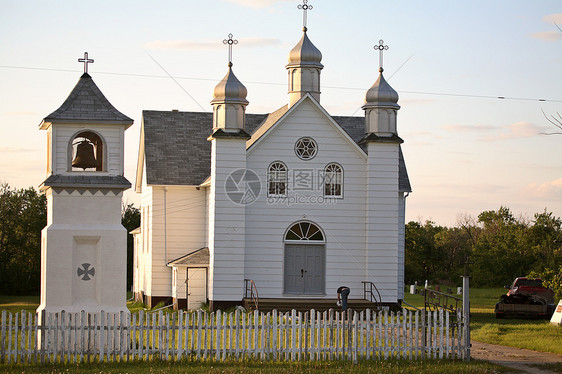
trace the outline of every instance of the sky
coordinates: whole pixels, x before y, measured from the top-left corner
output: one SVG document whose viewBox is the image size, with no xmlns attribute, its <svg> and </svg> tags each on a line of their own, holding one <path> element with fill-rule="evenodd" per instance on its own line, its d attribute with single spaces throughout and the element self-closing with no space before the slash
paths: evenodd
<svg viewBox="0 0 562 374">
<path fill-rule="evenodd" d="M 534 214 L 546 210 L 562 217 L 562 135 L 544 135 L 559 130 L 544 118 L 562 112 L 562 30 L 562 5 L 559 0 L 525 1 L 474 0 L 470 1 L 429 0 L 375 1 L 309 0 L 308 36 L 322 53 L 321 104 L 331 115 L 362 115 L 363 96 L 378 76 L 379 55 L 373 47 L 382 39 L 389 48 L 384 54 L 385 78 L 399 92 L 398 133 L 405 140 L 402 146 L 413 190 L 407 200 L 406 221 L 431 220 L 437 224 L 455 226 L 460 218 L 507 205 L 515 215 L 531 220 Z M 63 103 L 83 72 L 83 64 L 76 62 L 87 51 L 94 61 L 88 71 L 102 92 L 116 108 L 136 121 L 125 133 L 125 176 L 134 183 L 142 110 L 211 111 L 212 90 L 226 73 L 229 52 L 222 42 L 230 32 L 239 42 L 233 49 L 234 72 L 248 89 L 248 113 L 268 113 L 288 102 L 286 69 L 287 55 L 302 35 L 302 12 L 296 8 L 300 1 L 267 0 L 81 1 L 0 1 L 0 180 L 16 188 L 38 187 L 46 177 L 46 133 L 38 129 L 39 122 Z M 131 189 L 124 194 L 127 202 L 139 201 Z"/>
</svg>

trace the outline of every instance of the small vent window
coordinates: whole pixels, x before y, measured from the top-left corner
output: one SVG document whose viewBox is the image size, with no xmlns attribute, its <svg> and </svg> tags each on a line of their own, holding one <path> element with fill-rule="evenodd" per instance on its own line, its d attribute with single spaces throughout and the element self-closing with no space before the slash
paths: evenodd
<svg viewBox="0 0 562 374">
<path fill-rule="evenodd" d="M 295 152 L 298 157 L 303 160 L 309 160 L 315 157 L 317 153 L 318 149 L 317 143 L 311 138 L 305 137 L 299 139 L 295 144 Z"/>
</svg>

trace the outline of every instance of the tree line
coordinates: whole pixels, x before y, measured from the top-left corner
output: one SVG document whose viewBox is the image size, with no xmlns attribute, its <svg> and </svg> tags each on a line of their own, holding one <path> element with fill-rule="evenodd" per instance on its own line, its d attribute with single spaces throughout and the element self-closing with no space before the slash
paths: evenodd
<svg viewBox="0 0 562 374">
<path fill-rule="evenodd" d="M 460 217 L 455 227 L 440 226 L 431 221 L 407 223 L 405 229 L 405 282 L 412 285 L 416 280 L 420 284 L 426 280 L 435 283 L 459 285 L 465 262 L 470 259 L 471 285 L 478 287 L 499 287 L 509 284 L 518 276 L 541 276 L 562 298 L 562 220 L 546 210 L 535 214 L 533 219 L 515 217 L 508 207 L 501 207 L 497 210 L 484 211 L 476 218 L 469 216 Z M 14 189 L 4 182 L 0 187 L 0 294 L 38 294 L 40 287 L 41 231 L 47 222 L 47 209 L 46 198 L 32 187 L 25 189 Z M 140 211 L 129 203 L 122 208 L 122 223 L 128 232 L 140 226 Z M 133 239 L 129 233 L 127 241 L 127 288 L 132 285 Z"/>
<path fill-rule="evenodd" d="M 536 213 L 532 220 L 514 216 L 510 209 L 502 206 L 497 210 L 484 211 L 476 218 L 469 216 L 460 217 L 455 227 L 440 226 L 431 221 L 419 222 L 412 221 L 406 224 L 405 280 L 407 284 L 428 280 L 432 282 L 454 285 L 460 285 L 460 278 L 464 271 L 464 265 L 468 260 L 472 285 L 476 287 L 500 287 L 510 284 L 516 277 L 523 276 L 540 277 L 557 292 L 557 298 L 562 297 L 562 220 L 551 212 Z"/>
</svg>

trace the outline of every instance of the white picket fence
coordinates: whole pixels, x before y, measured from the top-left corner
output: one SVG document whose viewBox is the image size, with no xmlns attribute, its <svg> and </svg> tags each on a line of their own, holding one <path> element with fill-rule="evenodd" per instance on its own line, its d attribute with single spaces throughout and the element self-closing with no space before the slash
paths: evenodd
<svg viewBox="0 0 562 374">
<path fill-rule="evenodd" d="M 2 311 L 0 350 L 1 363 L 92 362 L 143 360 L 157 357 L 164 360 L 218 360 L 248 358 L 267 360 L 320 360 L 349 359 L 355 361 L 361 358 L 371 359 L 404 358 L 455 358 L 466 359 L 469 351 L 464 343 L 466 331 L 460 313 L 454 316 L 443 310 L 430 312 L 420 311 L 412 312 L 404 309 L 400 312 L 349 311 L 345 313 L 332 310 L 325 312 L 316 311 L 279 313 L 275 311 L 265 314 L 258 311 L 247 313 L 238 310 L 233 313 L 186 312 L 121 314 L 103 313 L 44 313 L 40 316 L 23 311 L 13 314 Z"/>
</svg>

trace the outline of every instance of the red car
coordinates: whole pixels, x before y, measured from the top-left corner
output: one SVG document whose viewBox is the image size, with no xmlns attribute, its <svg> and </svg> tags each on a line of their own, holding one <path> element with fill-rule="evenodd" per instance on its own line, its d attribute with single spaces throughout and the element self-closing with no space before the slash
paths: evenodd
<svg viewBox="0 0 562 374">
<path fill-rule="evenodd" d="M 529 296 L 536 295 L 540 297 L 545 299 L 547 304 L 552 304 L 554 301 L 554 290 L 544 287 L 542 279 L 538 278 L 517 277 L 511 286 L 506 286 L 505 288 L 509 289 L 507 296 Z"/>
</svg>

